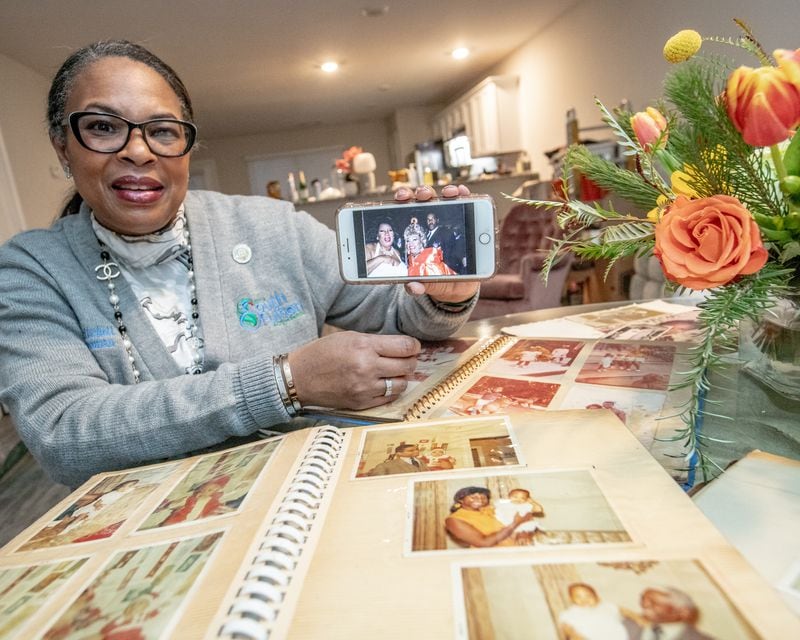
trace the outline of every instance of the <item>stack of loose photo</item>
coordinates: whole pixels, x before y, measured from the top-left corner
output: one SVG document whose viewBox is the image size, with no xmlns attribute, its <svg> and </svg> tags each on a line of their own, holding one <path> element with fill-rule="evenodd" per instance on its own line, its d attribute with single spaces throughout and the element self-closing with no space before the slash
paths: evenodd
<svg viewBox="0 0 800 640">
<path fill-rule="evenodd" d="M 0 550 L 0 638 L 280 638 L 301 639 L 408 638 L 515 639 L 800 638 L 800 621 L 775 588 L 714 527 L 681 486 L 687 476 L 663 461 L 656 444 L 665 426 L 653 426 L 672 401 L 667 386 L 693 325 L 684 305 L 679 315 L 628 308 L 614 321 L 606 314 L 569 320 L 576 326 L 510 328 L 507 335 L 490 338 L 465 337 L 424 345 L 410 391 L 378 416 L 355 413 L 348 417 L 366 424 L 324 419 L 307 428 L 196 457 L 96 475 Z M 786 595 L 800 596 L 800 566 L 785 580 Z"/>
</svg>

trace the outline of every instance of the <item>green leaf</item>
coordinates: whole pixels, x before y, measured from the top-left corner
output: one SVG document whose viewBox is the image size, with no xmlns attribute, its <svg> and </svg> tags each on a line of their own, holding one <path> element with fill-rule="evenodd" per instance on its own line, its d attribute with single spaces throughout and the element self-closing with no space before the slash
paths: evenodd
<svg viewBox="0 0 800 640">
<path fill-rule="evenodd" d="M 800 176 L 800 135 L 795 134 L 785 152 L 783 158 L 784 167 L 788 175 L 793 176 Z"/>
</svg>

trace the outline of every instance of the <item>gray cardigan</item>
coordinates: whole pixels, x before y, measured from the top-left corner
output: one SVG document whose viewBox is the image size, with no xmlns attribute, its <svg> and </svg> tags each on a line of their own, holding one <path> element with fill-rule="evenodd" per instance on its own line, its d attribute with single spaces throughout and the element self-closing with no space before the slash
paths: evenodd
<svg viewBox="0 0 800 640">
<path fill-rule="evenodd" d="M 412 299 L 398 286 L 346 286 L 339 277 L 334 232 L 290 204 L 261 197 L 226 196 L 217 193 L 192 191 L 186 195 L 186 213 L 191 235 L 200 318 L 205 344 L 205 374 L 184 376 L 152 327 L 124 278 L 116 278 L 118 296 L 142 382 L 136 385 L 119 335 L 105 284 L 94 277 L 101 253 L 85 205 L 79 214 L 58 220 L 50 229 L 23 232 L 0 248 L 0 400 L 9 407 L 23 441 L 54 480 L 74 487 L 98 471 L 119 469 L 194 451 L 289 420 L 276 387 L 270 356 L 289 351 L 318 337 L 324 323 L 364 332 L 404 333 L 424 339 L 446 338 L 466 320 L 472 307 L 455 314 L 438 309 L 427 296 Z M 244 244 L 252 250 L 251 260 L 241 263 L 233 259 L 234 247 Z"/>
</svg>

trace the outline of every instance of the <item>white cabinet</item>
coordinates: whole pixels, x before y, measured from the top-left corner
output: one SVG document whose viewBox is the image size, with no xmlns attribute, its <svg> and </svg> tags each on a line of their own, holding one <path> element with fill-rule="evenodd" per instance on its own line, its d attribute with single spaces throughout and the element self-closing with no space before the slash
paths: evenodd
<svg viewBox="0 0 800 640">
<path fill-rule="evenodd" d="M 522 147 L 520 138 L 518 77 L 514 76 L 490 76 L 452 103 L 435 117 L 433 130 L 444 139 L 452 138 L 454 134 L 464 131 L 470 139 L 472 155 L 476 157 L 519 151 Z"/>
</svg>

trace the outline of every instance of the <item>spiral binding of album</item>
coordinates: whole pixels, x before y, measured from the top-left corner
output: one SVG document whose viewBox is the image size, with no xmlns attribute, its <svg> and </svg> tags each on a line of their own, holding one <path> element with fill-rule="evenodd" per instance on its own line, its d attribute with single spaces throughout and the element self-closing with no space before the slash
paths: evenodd
<svg viewBox="0 0 800 640">
<path fill-rule="evenodd" d="M 514 336 L 502 335 L 492 340 L 461 366 L 412 404 L 403 416 L 404 420 L 422 419 L 427 412 L 434 408 L 438 403 L 480 368 L 490 359 L 509 344 L 517 341 Z"/>
<path fill-rule="evenodd" d="M 342 449 L 345 435 L 335 427 L 324 426 L 315 434 L 290 483 L 287 491 L 265 532 L 263 539 L 234 601 L 220 630 L 219 637 L 253 640 L 268 640 L 271 636 L 320 506 L 327 487 L 334 473 L 337 461 Z"/>
</svg>

